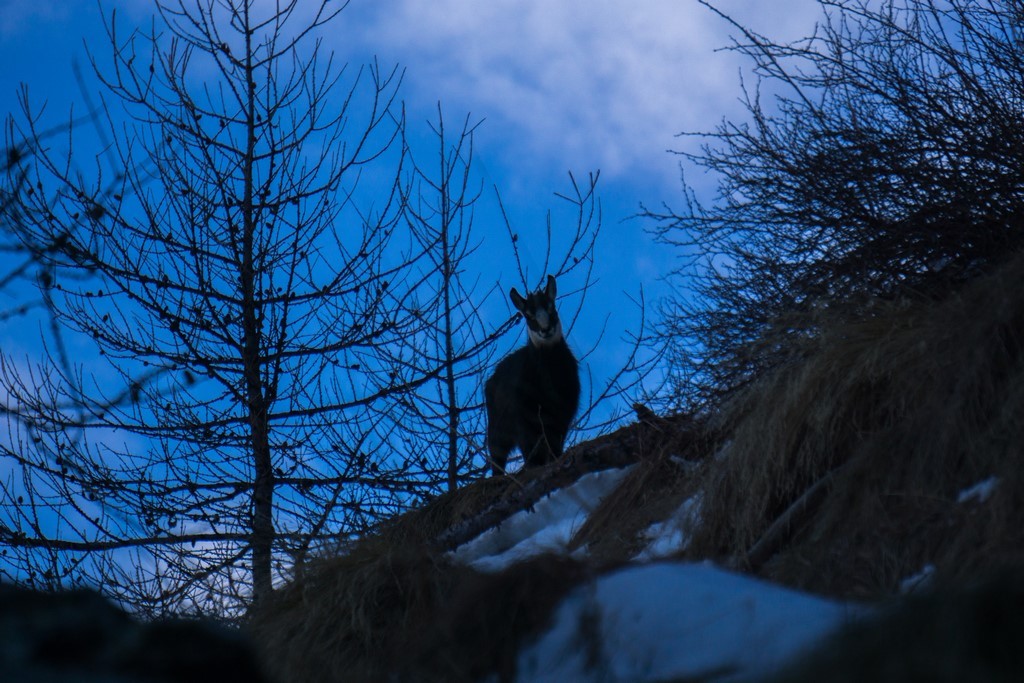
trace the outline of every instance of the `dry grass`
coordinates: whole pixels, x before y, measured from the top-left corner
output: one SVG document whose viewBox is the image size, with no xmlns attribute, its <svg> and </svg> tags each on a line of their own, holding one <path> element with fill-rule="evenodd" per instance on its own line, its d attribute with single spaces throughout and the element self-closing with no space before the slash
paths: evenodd
<svg viewBox="0 0 1024 683">
<path fill-rule="evenodd" d="M 808 488 L 828 476 L 823 502 L 793 523 L 784 549 L 762 570 L 765 575 L 808 589 L 850 595 L 875 595 L 892 591 L 900 578 L 932 562 L 944 573 L 963 573 L 967 564 L 1014 562 L 1024 523 L 1020 503 L 1022 441 L 1024 434 L 1024 260 L 1018 258 L 991 276 L 976 281 L 943 302 L 880 303 L 871 317 L 858 323 L 830 323 L 827 313 L 820 313 L 821 337 L 794 352 L 794 362 L 757 382 L 723 409 L 718 428 L 730 438 L 704 483 L 704 521 L 689 547 L 689 556 L 725 558 L 742 568 L 750 549 Z M 994 496 L 980 508 L 956 504 L 957 492 L 991 475 L 1001 480 Z M 995 555 L 979 560 L 982 547 Z"/>
<path fill-rule="evenodd" d="M 838 321 L 822 310 L 814 322 L 824 332 L 793 351 L 791 364 L 758 381 L 720 410 L 709 426 L 684 417 L 661 418 L 639 409 L 640 422 L 572 449 L 565 462 L 512 477 L 484 479 L 389 522 L 346 553 L 312 563 L 254 615 L 250 628 L 267 663 L 282 681 L 447 680 L 512 679 L 521 645 L 541 630 L 566 592 L 639 551 L 643 532 L 699 490 L 702 514 L 684 556 L 694 559 L 716 559 L 798 588 L 844 596 L 875 597 L 894 593 L 902 579 L 933 563 L 940 581 L 954 584 L 1008 565 L 1024 565 L 1024 257 L 942 301 L 882 302 L 860 322 Z M 449 562 L 441 552 L 453 530 L 493 524 L 584 472 L 638 462 L 616 491 L 605 498 L 574 537 L 572 547 L 588 547 L 587 562 L 546 555 L 489 576 Z M 959 503 L 957 494 L 989 476 L 1000 480 L 989 500 Z"/>
<path fill-rule="evenodd" d="M 483 574 L 451 562 L 421 546 L 399 546 L 381 540 L 362 543 L 346 555 L 318 561 L 253 614 L 247 628 L 268 671 L 281 683 L 304 683 L 389 680 L 402 681 L 474 681 L 495 673 L 502 681 L 514 678 L 517 653 L 529 638 L 543 630 L 561 598 L 584 579 L 584 565 L 565 557 L 544 556 L 514 565 L 497 574 Z"/>
<path fill-rule="evenodd" d="M 466 486 L 440 495 L 422 507 L 413 509 L 386 522 L 374 535 L 394 545 L 429 545 L 443 532 L 456 525 L 474 518 L 496 502 L 509 495 L 516 487 L 516 483 L 505 477 L 492 477 L 478 480 Z"/>
<path fill-rule="evenodd" d="M 889 606 L 875 618 L 852 624 L 826 640 L 811 654 L 771 679 L 774 683 L 857 683 L 863 681 L 878 683 L 903 683 L 907 681 L 1018 681 L 1024 668 L 1024 650 L 1019 646 L 1024 634 L 1024 580 L 1017 572 L 997 572 L 983 580 L 966 585 L 944 586 L 932 593 L 912 597 Z"/>
<path fill-rule="evenodd" d="M 545 630 L 555 609 L 568 592 L 588 579 L 592 574 L 582 563 L 562 555 L 542 555 L 513 565 L 496 574 L 474 573 L 461 583 L 450 599 L 429 622 L 423 624 L 424 630 L 411 680 L 422 681 L 426 672 L 432 681 L 479 681 L 494 673 L 502 682 L 515 680 L 517 657 L 527 643 Z"/>
<path fill-rule="evenodd" d="M 384 679 L 386 657 L 398 649 L 402 639 L 424 615 L 431 613 L 458 580 L 458 571 L 426 552 L 414 547 L 390 546 L 383 541 L 378 544 L 365 543 L 346 555 L 316 562 L 288 586 L 278 592 L 252 615 L 248 628 L 268 669 L 279 681 L 366 681 Z"/>
<path fill-rule="evenodd" d="M 590 563 L 600 566 L 625 562 L 642 550 L 646 541 L 644 534 L 652 525 L 669 517 L 694 491 L 699 478 L 696 474 L 706 466 L 706 460 L 711 451 L 712 440 L 701 425 L 688 416 L 680 415 L 667 418 L 658 418 L 630 427 L 633 437 L 632 452 L 639 461 L 615 490 L 605 497 L 574 535 L 570 543 L 570 550 L 586 546 Z"/>
</svg>

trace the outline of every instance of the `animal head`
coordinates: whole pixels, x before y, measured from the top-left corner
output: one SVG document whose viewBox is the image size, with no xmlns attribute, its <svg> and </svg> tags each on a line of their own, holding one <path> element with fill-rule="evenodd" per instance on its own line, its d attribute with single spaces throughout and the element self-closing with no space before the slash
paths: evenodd
<svg viewBox="0 0 1024 683">
<path fill-rule="evenodd" d="M 554 276 L 548 275 L 547 282 L 545 289 L 536 291 L 524 299 L 514 287 L 510 292 L 510 298 L 514 306 L 523 316 L 527 323 L 529 339 L 534 346 L 540 347 L 557 343 L 562 340 L 563 334 L 560 320 L 555 307 L 556 287 Z"/>
</svg>

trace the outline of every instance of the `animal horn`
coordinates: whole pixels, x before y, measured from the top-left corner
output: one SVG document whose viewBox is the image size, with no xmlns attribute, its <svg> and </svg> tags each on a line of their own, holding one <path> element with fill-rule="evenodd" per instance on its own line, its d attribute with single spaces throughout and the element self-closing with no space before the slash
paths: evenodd
<svg viewBox="0 0 1024 683">
<path fill-rule="evenodd" d="M 549 274 L 547 278 L 546 293 L 549 298 L 553 300 L 556 296 L 556 285 L 555 278 Z"/>
<path fill-rule="evenodd" d="M 525 300 L 519 293 L 515 288 L 512 288 L 509 295 L 512 302 L 516 309 L 521 312 L 525 312 L 526 302 Z"/>
</svg>

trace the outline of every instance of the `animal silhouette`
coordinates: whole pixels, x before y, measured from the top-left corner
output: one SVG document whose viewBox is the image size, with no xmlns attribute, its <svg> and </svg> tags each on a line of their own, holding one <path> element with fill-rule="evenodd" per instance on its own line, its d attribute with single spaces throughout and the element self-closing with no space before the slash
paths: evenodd
<svg viewBox="0 0 1024 683">
<path fill-rule="evenodd" d="M 503 473 L 510 452 L 518 446 L 524 458 L 526 468 L 540 466 L 553 461 L 561 456 L 569 429 L 578 407 L 580 388 L 577 361 L 566 342 L 555 305 L 556 285 L 554 277 L 548 275 L 546 287 L 523 298 L 514 287 L 510 292 L 510 300 L 526 321 L 529 340 L 527 344 L 501 360 L 485 384 L 485 395 L 488 421 L 487 443 L 494 475 Z"/>
</svg>

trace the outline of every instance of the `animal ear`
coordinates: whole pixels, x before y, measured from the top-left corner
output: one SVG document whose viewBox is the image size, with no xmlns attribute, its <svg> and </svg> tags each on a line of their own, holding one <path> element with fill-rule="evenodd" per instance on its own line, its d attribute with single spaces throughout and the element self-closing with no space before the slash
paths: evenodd
<svg viewBox="0 0 1024 683">
<path fill-rule="evenodd" d="M 512 288 L 510 292 L 510 298 L 512 302 L 516 309 L 525 315 L 526 303 L 525 299 L 523 298 L 515 288 Z"/>
<path fill-rule="evenodd" d="M 546 293 L 549 299 L 554 300 L 556 297 L 556 285 L 555 278 L 549 274 L 547 278 Z"/>
</svg>

